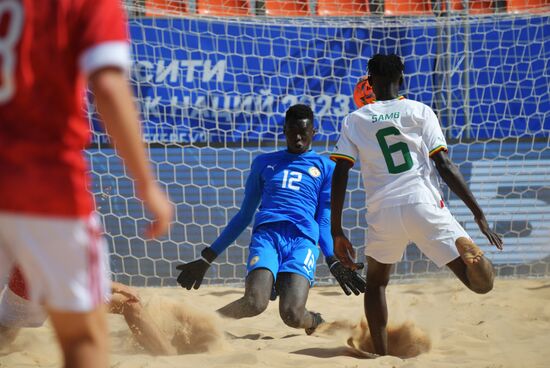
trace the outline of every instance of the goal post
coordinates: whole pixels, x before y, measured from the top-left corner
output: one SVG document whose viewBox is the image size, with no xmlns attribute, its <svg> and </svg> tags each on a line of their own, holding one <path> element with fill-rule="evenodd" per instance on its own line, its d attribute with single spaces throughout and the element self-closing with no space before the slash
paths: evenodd
<svg viewBox="0 0 550 368">
<path fill-rule="evenodd" d="M 87 151 L 93 182 L 92 191 L 104 223 L 111 254 L 111 267 L 116 280 L 135 285 L 175 285 L 176 264 L 193 260 L 204 246 L 210 245 L 239 208 L 250 163 L 256 155 L 285 147 L 281 126 L 287 107 L 300 101 L 314 108 L 318 129 L 313 148 L 324 155 L 332 151 L 344 116 L 354 109 L 352 92 L 357 79 L 366 73 L 367 59 L 377 52 L 399 54 L 405 61 L 403 96 L 429 104 L 438 115 L 449 142 L 451 157 L 459 166 L 493 227 L 505 238 L 504 252 L 491 248 L 480 233 L 466 207 L 446 189 L 445 199 L 451 210 L 497 267 L 498 275 L 550 275 L 550 87 L 550 10 L 542 0 L 526 10 L 511 9 L 516 0 L 487 12 L 451 8 L 452 12 L 433 11 L 432 2 L 412 2 L 402 15 L 403 2 L 386 0 L 383 11 L 370 11 L 371 3 L 349 3 L 361 16 L 346 16 L 348 2 L 307 1 L 307 14 L 271 14 L 269 1 L 127 1 L 134 66 L 129 76 L 142 114 L 144 135 L 157 176 L 177 209 L 168 237 L 148 242 L 141 235 L 148 216 L 134 194 L 133 185 L 99 125 L 91 103 L 88 111 L 93 127 L 93 146 Z M 241 283 L 245 279 L 250 227 L 211 266 L 205 282 L 218 284 Z M 344 214 L 344 226 L 361 256 L 366 240 L 365 199 L 357 169 L 350 176 Z M 412 245 L 394 271 L 396 277 L 407 278 L 440 272 Z M 215 3 L 225 4 L 222 8 L 247 6 L 244 14 L 212 14 Z M 332 282 L 321 258 L 316 273 L 318 282 Z"/>
</svg>

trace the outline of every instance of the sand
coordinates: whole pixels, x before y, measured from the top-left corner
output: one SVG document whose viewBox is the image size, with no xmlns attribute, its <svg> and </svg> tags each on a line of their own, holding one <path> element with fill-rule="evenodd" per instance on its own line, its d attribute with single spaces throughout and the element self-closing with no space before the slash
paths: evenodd
<svg viewBox="0 0 550 368">
<path fill-rule="evenodd" d="M 389 319 L 391 328 L 390 347 L 395 355 L 368 360 L 369 354 L 360 351 L 369 349 L 370 343 L 362 315 L 362 297 L 345 297 L 338 287 L 316 287 L 312 289 L 307 308 L 322 313 L 326 321 L 337 321 L 325 326 L 309 337 L 303 331 L 286 327 L 278 317 L 277 302 L 271 303 L 267 311 L 258 317 L 240 320 L 228 320 L 217 317 L 212 311 L 242 295 L 243 289 L 224 287 L 204 287 L 197 291 L 167 288 L 139 290 L 148 309 L 167 335 L 176 336 L 175 340 L 182 355 L 166 357 L 151 357 L 137 347 L 121 316 L 109 316 L 112 349 L 111 366 L 119 368 L 158 367 L 224 367 L 351 367 L 484 367 L 488 368 L 511 367 L 550 367 L 550 279 L 497 280 L 493 291 L 486 295 L 477 295 L 469 291 L 454 279 L 442 279 L 403 284 L 391 284 L 388 289 Z M 24 330 L 12 345 L 0 351 L 0 367 L 58 367 L 60 357 L 49 324 L 41 328 Z"/>
</svg>

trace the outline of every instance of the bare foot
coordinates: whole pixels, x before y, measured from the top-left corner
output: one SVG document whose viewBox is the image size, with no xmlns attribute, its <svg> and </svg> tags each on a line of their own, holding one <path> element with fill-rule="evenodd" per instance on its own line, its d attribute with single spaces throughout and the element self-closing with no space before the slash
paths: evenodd
<svg viewBox="0 0 550 368">
<path fill-rule="evenodd" d="M 479 262 L 483 258 L 484 253 L 473 241 L 467 238 L 462 237 L 457 239 L 455 244 L 460 256 L 467 266 L 475 264 Z"/>
</svg>

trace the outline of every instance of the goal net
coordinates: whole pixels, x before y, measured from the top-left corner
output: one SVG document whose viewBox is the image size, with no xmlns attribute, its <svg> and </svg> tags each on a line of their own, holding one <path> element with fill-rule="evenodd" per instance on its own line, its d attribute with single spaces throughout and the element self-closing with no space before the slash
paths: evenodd
<svg viewBox="0 0 550 368">
<path fill-rule="evenodd" d="M 550 12 L 548 0 L 471 1 L 381 0 L 151 0 L 143 1 L 127 0 L 133 56 L 131 80 L 142 114 L 144 135 L 154 168 L 176 209 L 169 236 L 148 242 L 141 236 L 148 217 L 134 194 L 133 184 L 101 129 L 91 103 L 88 110 L 93 128 L 93 144 L 88 153 L 97 208 L 103 219 L 111 252 L 111 265 L 115 279 L 133 285 L 175 285 L 177 263 L 191 261 L 216 238 L 240 206 L 250 163 L 256 155 L 285 147 L 281 128 L 286 108 L 300 101 L 314 107 L 318 129 L 314 149 L 325 155 L 333 149 L 343 117 L 354 109 L 352 91 L 357 79 L 366 73 L 367 59 L 375 53 L 397 53 L 405 60 L 404 96 L 426 103 L 437 112 L 449 143 L 451 159 L 457 163 L 493 227 L 504 237 L 505 249 L 502 253 L 487 244 L 464 204 L 445 189 L 447 205 L 495 265 L 500 276 L 524 275 L 541 276 L 550 274 Z M 365 199 L 357 169 L 350 175 L 343 225 L 362 260 L 366 236 Z M 250 227 L 217 260 L 206 276 L 209 283 L 240 283 L 245 279 Z M 408 278 L 441 272 L 411 244 L 394 271 L 395 277 Z M 318 282 L 332 282 L 321 257 L 317 271 Z"/>
</svg>

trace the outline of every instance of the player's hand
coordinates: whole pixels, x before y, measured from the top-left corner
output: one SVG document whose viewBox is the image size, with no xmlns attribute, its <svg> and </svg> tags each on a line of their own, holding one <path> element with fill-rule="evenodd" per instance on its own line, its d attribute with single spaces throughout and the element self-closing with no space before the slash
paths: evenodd
<svg viewBox="0 0 550 368">
<path fill-rule="evenodd" d="M 327 257 L 327 262 L 330 271 L 337 281 L 345 293 L 348 297 L 352 292 L 356 295 L 358 295 L 365 292 L 366 286 L 366 282 L 357 272 L 346 267 L 335 257 Z M 364 263 L 357 263 L 356 266 L 357 266 L 356 270 L 360 270 L 364 267 Z"/>
<path fill-rule="evenodd" d="M 214 251 L 209 248 L 205 248 L 201 253 L 201 258 L 192 262 L 185 264 L 180 265 L 175 268 L 181 271 L 176 281 L 184 288 L 191 291 L 191 288 L 198 289 L 202 283 L 205 274 L 210 266 L 211 262 L 218 256 Z"/>
<path fill-rule="evenodd" d="M 175 268 L 181 271 L 176 281 L 184 288 L 191 291 L 191 288 L 198 289 L 203 281 L 204 276 L 208 269 L 210 265 L 202 259 L 199 259 L 192 262 L 185 264 L 180 265 Z"/>
<path fill-rule="evenodd" d="M 113 282 L 112 285 L 112 294 L 120 294 L 127 298 L 129 302 L 140 302 L 140 298 L 136 290 L 126 285 L 115 282 Z"/>
<path fill-rule="evenodd" d="M 150 212 L 153 217 L 153 222 L 146 232 L 146 236 L 150 238 L 161 236 L 167 232 L 173 215 L 173 209 L 164 192 L 162 192 L 156 183 L 153 183 L 140 190 L 138 188 L 138 193 L 148 211 Z"/>
<path fill-rule="evenodd" d="M 352 270 L 355 270 L 361 265 L 354 262 L 356 255 L 355 251 L 352 245 L 345 235 L 341 234 L 339 235 L 333 235 L 334 249 L 335 256 L 340 260 L 344 266 Z"/>
<path fill-rule="evenodd" d="M 503 250 L 503 241 L 501 237 L 489 227 L 488 223 L 484 215 L 480 217 L 476 217 L 475 220 L 480 230 L 487 238 L 492 245 L 496 246 L 499 250 Z"/>
</svg>

